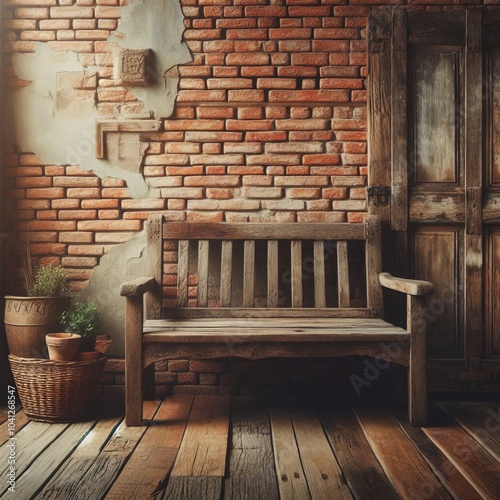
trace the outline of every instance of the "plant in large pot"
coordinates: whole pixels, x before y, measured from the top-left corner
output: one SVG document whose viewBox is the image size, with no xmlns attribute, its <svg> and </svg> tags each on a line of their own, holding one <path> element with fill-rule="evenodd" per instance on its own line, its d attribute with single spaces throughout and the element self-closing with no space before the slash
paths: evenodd
<svg viewBox="0 0 500 500">
<path fill-rule="evenodd" d="M 17 296 L 9 295 L 5 297 L 5 313 L 4 320 L 6 328 L 7 340 L 10 353 L 16 356 L 26 358 L 40 358 L 47 357 L 47 351 L 44 337 L 49 333 L 60 330 L 59 319 L 60 314 L 69 304 L 70 285 L 65 270 L 61 266 L 47 265 L 40 265 L 34 272 L 31 266 L 31 258 L 23 264 L 23 281 L 27 296 Z"/>
<path fill-rule="evenodd" d="M 66 332 L 80 335 L 82 339 L 80 349 L 79 360 L 85 360 L 94 359 L 100 356 L 99 352 L 95 350 L 95 346 L 96 338 L 99 332 L 101 323 L 101 316 L 95 302 L 74 302 L 71 307 L 63 312 L 60 318 L 61 324 Z"/>
</svg>

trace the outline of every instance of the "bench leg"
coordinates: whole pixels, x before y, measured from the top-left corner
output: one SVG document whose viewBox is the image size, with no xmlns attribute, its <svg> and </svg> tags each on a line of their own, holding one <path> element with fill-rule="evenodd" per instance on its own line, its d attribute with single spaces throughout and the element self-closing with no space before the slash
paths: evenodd
<svg viewBox="0 0 500 500">
<path fill-rule="evenodd" d="M 408 412 L 410 424 L 414 426 L 425 426 L 427 423 L 427 384 L 426 361 L 426 321 L 423 314 L 425 305 L 425 297 L 408 295 L 408 329 L 410 332 L 410 353 L 408 379 Z"/>
<path fill-rule="evenodd" d="M 143 378 L 142 355 L 142 324 L 143 320 L 142 303 L 142 296 L 138 297 L 133 296 L 126 299 L 125 346 L 125 378 L 126 416 L 125 421 L 127 426 L 139 426 L 142 422 L 143 400 Z"/>
</svg>

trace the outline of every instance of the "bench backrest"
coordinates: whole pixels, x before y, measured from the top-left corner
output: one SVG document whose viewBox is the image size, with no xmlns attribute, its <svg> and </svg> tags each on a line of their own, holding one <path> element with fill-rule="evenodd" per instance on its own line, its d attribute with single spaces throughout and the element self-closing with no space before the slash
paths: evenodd
<svg viewBox="0 0 500 500">
<path fill-rule="evenodd" d="M 364 223 L 208 223 L 166 222 L 162 214 L 153 214 L 148 220 L 148 251 L 149 274 L 157 280 L 158 288 L 147 297 L 146 312 L 148 320 L 163 317 L 240 317 L 244 316 L 379 317 L 383 308 L 381 288 L 378 282 L 378 274 L 381 270 L 380 224 L 376 217 L 367 216 Z"/>
</svg>

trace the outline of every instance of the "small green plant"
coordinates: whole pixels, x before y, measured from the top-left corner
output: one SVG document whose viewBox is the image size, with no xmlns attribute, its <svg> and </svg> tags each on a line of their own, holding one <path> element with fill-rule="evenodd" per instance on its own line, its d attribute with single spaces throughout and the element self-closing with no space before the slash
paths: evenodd
<svg viewBox="0 0 500 500">
<path fill-rule="evenodd" d="M 101 316 L 94 302 L 75 302 L 70 308 L 61 314 L 60 321 L 66 332 L 82 335 L 82 345 L 81 350 L 86 351 L 93 350 L 96 336 L 99 332 L 101 321 Z"/>
<path fill-rule="evenodd" d="M 28 290 L 28 295 L 31 296 L 58 297 L 67 297 L 70 293 L 70 284 L 63 266 L 42 265 L 37 268 L 33 280 L 33 284 Z"/>
</svg>

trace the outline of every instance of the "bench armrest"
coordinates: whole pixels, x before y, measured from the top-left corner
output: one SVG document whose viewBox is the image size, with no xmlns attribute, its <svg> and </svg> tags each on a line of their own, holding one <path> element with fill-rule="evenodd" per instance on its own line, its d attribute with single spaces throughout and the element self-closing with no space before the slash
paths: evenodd
<svg viewBox="0 0 500 500">
<path fill-rule="evenodd" d="M 120 295 L 129 297 L 134 296 L 139 296 L 149 291 L 153 288 L 156 283 L 155 278 L 151 277 L 141 277 L 129 282 L 122 284 L 120 288 Z"/>
<path fill-rule="evenodd" d="M 433 284 L 427 281 L 401 278 L 395 277 L 388 273 L 379 273 L 379 282 L 384 287 L 410 295 L 416 296 L 432 294 L 434 290 Z"/>
</svg>

